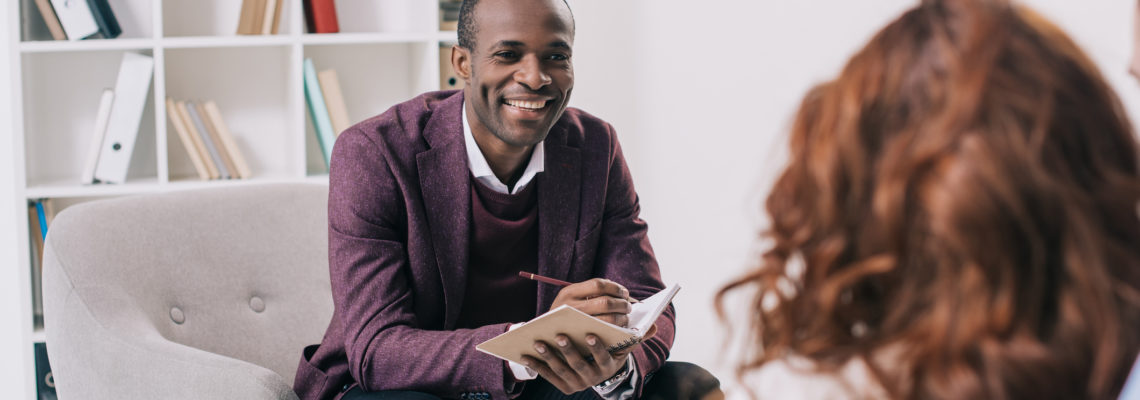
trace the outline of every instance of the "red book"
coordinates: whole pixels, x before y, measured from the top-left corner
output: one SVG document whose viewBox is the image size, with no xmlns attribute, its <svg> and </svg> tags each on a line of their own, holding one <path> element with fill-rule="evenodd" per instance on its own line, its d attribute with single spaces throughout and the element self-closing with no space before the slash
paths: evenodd
<svg viewBox="0 0 1140 400">
<path fill-rule="evenodd" d="M 303 0 L 306 21 L 306 25 L 309 33 L 338 33 L 339 29 L 334 0 Z"/>
</svg>

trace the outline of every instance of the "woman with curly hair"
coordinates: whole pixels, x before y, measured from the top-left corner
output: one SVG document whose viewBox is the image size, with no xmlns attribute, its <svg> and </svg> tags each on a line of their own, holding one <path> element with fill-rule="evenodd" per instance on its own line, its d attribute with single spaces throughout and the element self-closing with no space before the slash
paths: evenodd
<svg viewBox="0 0 1140 400">
<path fill-rule="evenodd" d="M 816 87 L 805 97 L 792 128 L 790 160 L 765 203 L 772 224 L 763 236 L 771 243 L 755 270 L 727 285 L 717 296 L 722 311 L 727 293 L 743 290 L 751 294 L 746 357 L 737 373 L 756 396 L 782 398 L 1017 399 L 1109 399 L 1117 396 L 1140 347 L 1140 162 L 1133 130 L 1117 97 L 1086 55 L 1056 26 L 1030 10 L 1001 0 L 925 0 L 883 29 L 851 59 L 836 79 Z"/>
</svg>

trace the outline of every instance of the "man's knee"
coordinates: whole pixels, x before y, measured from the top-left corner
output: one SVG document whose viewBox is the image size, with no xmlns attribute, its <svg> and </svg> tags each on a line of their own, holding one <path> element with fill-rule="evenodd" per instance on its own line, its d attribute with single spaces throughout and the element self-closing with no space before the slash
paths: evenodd
<svg viewBox="0 0 1140 400">
<path fill-rule="evenodd" d="M 648 400 L 716 400 L 723 399 L 724 395 L 720 388 L 719 380 L 708 371 L 700 366 L 690 363 L 669 361 L 648 377 L 644 390 L 642 398 Z"/>
</svg>

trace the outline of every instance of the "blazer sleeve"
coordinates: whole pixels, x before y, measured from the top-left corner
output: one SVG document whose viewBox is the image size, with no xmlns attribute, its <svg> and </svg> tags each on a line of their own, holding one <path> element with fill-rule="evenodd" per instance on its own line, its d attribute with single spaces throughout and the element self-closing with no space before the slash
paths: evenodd
<svg viewBox="0 0 1140 400">
<path fill-rule="evenodd" d="M 401 186 L 385 151 L 366 134 L 355 128 L 341 135 L 336 142 L 330 168 L 329 231 L 330 271 L 335 313 L 342 327 L 344 349 L 351 377 L 365 390 L 413 390 L 431 393 L 447 398 L 457 398 L 466 393 L 487 393 L 496 398 L 507 398 L 502 361 L 474 350 L 475 345 L 507 330 L 508 324 L 491 325 L 475 329 L 450 330 L 426 329 L 416 312 L 416 296 L 433 296 L 414 286 L 408 255 L 407 236 L 408 217 Z"/>
<path fill-rule="evenodd" d="M 624 285 L 635 298 L 646 298 L 664 288 L 658 265 L 647 235 L 648 225 L 639 217 L 640 209 L 638 196 L 615 133 L 610 125 L 604 124 L 610 138 L 610 164 L 608 170 L 607 185 L 595 263 L 595 267 L 601 276 Z M 640 397 L 648 374 L 652 373 L 663 365 L 669 354 L 673 342 L 675 330 L 675 309 L 671 304 L 656 322 L 658 330 L 654 337 L 638 346 L 631 354 L 634 358 L 639 376 L 635 390 L 635 398 Z"/>
</svg>

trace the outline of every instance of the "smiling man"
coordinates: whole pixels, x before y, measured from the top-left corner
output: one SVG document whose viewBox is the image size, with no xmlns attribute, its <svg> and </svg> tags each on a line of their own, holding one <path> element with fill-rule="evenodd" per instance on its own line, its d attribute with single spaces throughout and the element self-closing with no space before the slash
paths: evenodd
<svg viewBox="0 0 1140 400">
<path fill-rule="evenodd" d="M 550 337 L 533 344 L 543 356 L 520 366 L 476 351 L 475 346 L 563 303 L 618 325 L 627 324 L 631 298 L 642 299 L 664 288 L 630 175 L 612 126 L 568 104 L 574 84 L 573 62 L 574 18 L 565 0 L 467 0 L 460 9 L 459 44 L 452 49 L 452 64 L 467 86 L 461 91 L 426 93 L 348 129 L 337 139 L 330 168 L 329 259 L 335 311 L 322 343 L 305 348 L 294 385 L 302 399 L 563 398 L 697 398 L 720 395 L 716 378 L 692 364 L 666 362 L 675 332 L 672 306 L 656 321 L 655 334 L 642 344 L 611 355 L 597 337 Z M 530 272 L 576 283 L 563 288 L 520 278 L 518 272 Z M 587 344 L 591 354 L 573 352 L 571 342 Z"/>
</svg>

